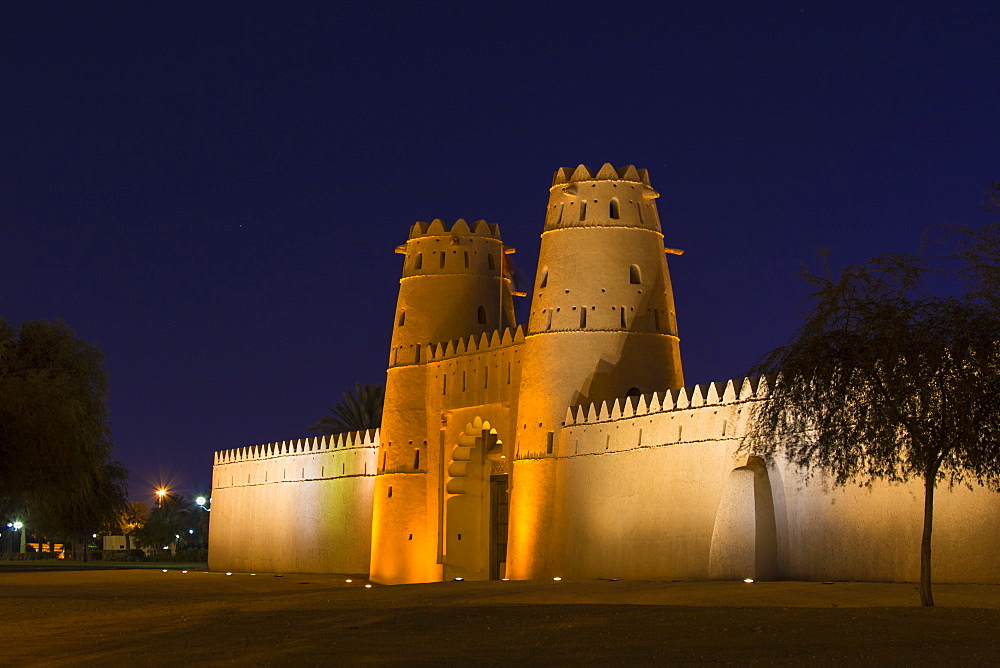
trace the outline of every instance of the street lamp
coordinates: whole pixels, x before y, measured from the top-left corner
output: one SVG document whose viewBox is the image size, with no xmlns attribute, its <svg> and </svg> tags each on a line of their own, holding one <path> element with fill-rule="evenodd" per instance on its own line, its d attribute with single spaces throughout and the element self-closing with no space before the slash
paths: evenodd
<svg viewBox="0 0 1000 668">
<path fill-rule="evenodd" d="M 156 490 L 156 494 L 158 499 L 158 509 L 162 509 L 162 504 L 164 496 L 167 494 L 167 490 L 165 488 L 161 488 Z"/>
</svg>

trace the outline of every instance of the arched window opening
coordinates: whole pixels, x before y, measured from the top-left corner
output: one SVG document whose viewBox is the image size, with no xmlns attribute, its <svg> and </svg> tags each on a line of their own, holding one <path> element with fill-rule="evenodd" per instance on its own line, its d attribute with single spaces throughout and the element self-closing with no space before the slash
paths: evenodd
<svg viewBox="0 0 1000 668">
<path fill-rule="evenodd" d="M 580 314 L 580 325 L 581 329 L 586 328 L 587 326 L 587 311 L 586 307 L 582 307 Z"/>
<path fill-rule="evenodd" d="M 480 306 L 477 313 L 478 319 L 478 323 L 483 325 L 487 324 L 486 315 L 486 311 L 484 306 Z"/>
<path fill-rule="evenodd" d="M 496 263 L 493 254 L 488 254 L 487 257 L 488 269 L 493 270 L 497 269 L 496 268 Z"/>
<path fill-rule="evenodd" d="M 422 253 L 418 253 L 415 257 L 413 264 L 413 270 L 420 270 L 422 267 Z"/>
<path fill-rule="evenodd" d="M 416 448 L 414 458 L 413 469 L 415 470 L 419 469 L 420 459 L 420 450 Z"/>
<path fill-rule="evenodd" d="M 627 324 L 625 307 L 622 305 L 620 312 L 620 326 L 623 328 L 627 328 Z"/>
<path fill-rule="evenodd" d="M 445 251 L 441 251 L 440 258 L 440 268 L 444 269 L 445 265 L 446 257 L 446 253 Z"/>
<path fill-rule="evenodd" d="M 399 314 L 397 325 L 399 326 L 403 326 L 405 321 L 405 310 L 401 310 Z"/>
<path fill-rule="evenodd" d="M 538 288 L 545 288 L 547 285 L 548 271 L 547 267 L 543 267 L 542 269 Z"/>
<path fill-rule="evenodd" d="M 547 316 L 547 321 L 546 330 L 552 330 L 553 310 L 549 308 Z"/>
<path fill-rule="evenodd" d="M 579 217 L 580 221 L 584 221 L 586 217 L 586 213 L 587 205 L 585 201 L 581 201 L 580 215 Z"/>
<path fill-rule="evenodd" d="M 464 266 L 467 270 L 469 267 L 469 253 L 468 251 L 464 251 Z"/>
<path fill-rule="evenodd" d="M 635 264 L 630 266 L 629 272 L 630 284 L 641 284 L 641 276 L 639 266 Z"/>
<path fill-rule="evenodd" d="M 617 199 L 611 199 L 610 204 L 610 219 L 620 219 L 619 207 L 619 203 Z"/>
</svg>

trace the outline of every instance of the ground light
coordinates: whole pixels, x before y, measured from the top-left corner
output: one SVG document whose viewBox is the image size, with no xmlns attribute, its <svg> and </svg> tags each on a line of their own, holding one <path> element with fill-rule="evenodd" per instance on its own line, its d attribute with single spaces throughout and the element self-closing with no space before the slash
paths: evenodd
<svg viewBox="0 0 1000 668">
<path fill-rule="evenodd" d="M 563 579 L 560 577 L 553 577 L 553 581 L 560 581 Z"/>
<path fill-rule="evenodd" d="M 368 589 L 372 588 L 372 585 L 371 584 L 367 584 L 366 583 L 365 588 L 370 588 Z"/>
<path fill-rule="evenodd" d="M 345 582 L 348 583 L 352 583 L 352 579 L 346 579 Z"/>
<path fill-rule="evenodd" d="M 746 583 L 754 583 L 754 579 L 750 578 L 745 578 L 743 581 Z"/>
</svg>

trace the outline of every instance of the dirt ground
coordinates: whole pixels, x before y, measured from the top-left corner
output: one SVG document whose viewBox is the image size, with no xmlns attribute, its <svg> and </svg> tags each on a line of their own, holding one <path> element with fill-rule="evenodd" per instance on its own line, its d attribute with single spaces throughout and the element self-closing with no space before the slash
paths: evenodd
<svg viewBox="0 0 1000 668">
<path fill-rule="evenodd" d="M 920 663 L 979 664 L 1000 662 L 1000 586 L 937 585 L 935 608 L 920 609 L 914 584 L 845 583 L 615 582 L 604 581 L 458 582 L 365 588 L 366 580 L 336 575 L 213 573 L 197 570 L 135 570 L 18 572 L 2 569 L 0 575 L 0 665 L 172 665 L 191 664 L 312 665 L 369 663 L 442 664 L 558 664 L 771 663 L 787 664 L 849 662 L 904 664 Z"/>
</svg>

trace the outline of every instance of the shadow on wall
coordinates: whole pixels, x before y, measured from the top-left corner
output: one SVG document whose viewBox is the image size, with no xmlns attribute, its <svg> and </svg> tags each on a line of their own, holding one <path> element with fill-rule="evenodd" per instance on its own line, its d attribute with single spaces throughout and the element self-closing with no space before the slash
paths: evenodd
<svg viewBox="0 0 1000 668">
<path fill-rule="evenodd" d="M 677 344 L 668 339 L 664 339 L 656 356 L 651 355 L 650 340 L 644 337 L 625 337 L 624 345 L 613 359 L 602 358 L 580 389 L 574 395 L 569 405 L 573 406 L 595 404 L 631 396 L 646 395 L 683 387 L 683 377 L 679 357 L 672 354 L 677 349 Z"/>
</svg>

